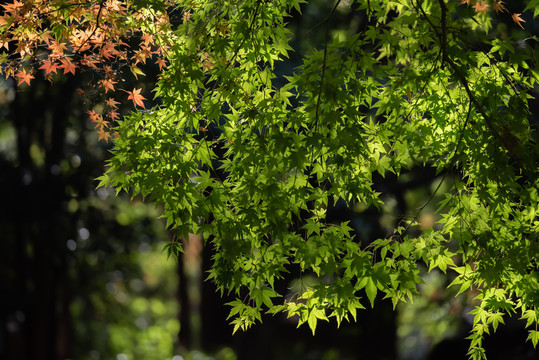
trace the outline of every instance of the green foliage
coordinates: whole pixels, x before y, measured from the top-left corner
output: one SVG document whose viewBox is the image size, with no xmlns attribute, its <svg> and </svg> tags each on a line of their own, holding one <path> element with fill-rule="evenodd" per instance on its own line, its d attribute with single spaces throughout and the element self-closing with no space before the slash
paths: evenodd
<svg viewBox="0 0 539 360">
<path fill-rule="evenodd" d="M 505 315 L 519 311 L 531 326 L 536 326 L 539 301 L 539 221 L 537 121 L 527 107 L 538 81 L 536 37 L 523 40 L 497 37 L 491 26 L 491 13 L 473 15 L 455 1 L 350 1 L 350 9 L 338 2 L 318 28 L 324 33 L 323 46 L 305 55 L 299 68 L 282 76 L 277 65 L 291 53 L 286 18 L 301 1 L 214 1 L 178 2 L 184 18 L 167 41 L 169 66 L 163 73 L 154 91 L 161 104 L 150 111 L 134 113 L 120 122 L 112 158 L 100 184 L 142 195 L 162 207 L 167 227 L 181 235 L 201 234 L 215 253 L 208 278 L 215 282 L 220 292 L 235 295 L 230 316 L 235 330 L 247 328 L 267 313 L 286 312 L 315 331 L 318 320 L 351 320 L 366 303 L 373 306 L 377 298 L 390 298 L 394 304 L 413 299 L 421 280 L 417 263 L 424 262 L 428 268 L 459 273 L 453 284 L 462 292 L 473 288 L 479 292 L 469 355 L 473 359 L 483 359 L 482 337 L 497 329 Z M 359 244 L 347 223 L 333 224 L 326 221 L 327 208 L 338 199 L 377 207 L 384 206 L 379 193 L 373 189 L 373 174 L 399 174 L 418 165 L 435 167 L 449 191 L 438 204 L 441 226 L 419 232 L 417 220 L 422 207 L 399 226 L 391 237 Z M 333 30 L 332 16 L 353 10 L 364 15 L 367 23 L 356 33 Z M 302 282 L 291 298 L 277 291 L 277 286 L 293 268 L 315 280 Z M 532 329 L 529 338 L 536 345 L 539 333 Z M 168 253 L 179 253 L 178 245 L 169 245 Z"/>
</svg>

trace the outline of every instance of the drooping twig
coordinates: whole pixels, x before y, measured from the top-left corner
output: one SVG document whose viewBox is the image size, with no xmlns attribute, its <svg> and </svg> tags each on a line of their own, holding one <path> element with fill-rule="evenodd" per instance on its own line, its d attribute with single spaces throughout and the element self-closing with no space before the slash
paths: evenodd
<svg viewBox="0 0 539 360">
<path fill-rule="evenodd" d="M 411 226 L 416 222 L 419 216 L 422 211 L 432 200 L 439 190 L 442 184 L 445 180 L 449 171 L 446 171 L 438 185 L 431 195 L 423 205 L 419 208 L 412 221 L 408 225 L 405 229 L 402 235 L 406 234 Z M 472 107 L 472 103 L 470 102 L 465 122 L 460 132 L 459 138 L 456 146 L 450 159 L 449 160 L 448 165 L 451 166 L 458 153 L 458 150 L 463 139 L 466 127 L 469 124 Z"/>
<path fill-rule="evenodd" d="M 75 53 L 75 55 L 78 55 L 81 50 L 92 38 L 96 33 L 99 28 L 100 24 L 100 18 L 102 11 L 102 10 L 105 5 L 105 4 L 104 0 L 100 0 L 99 3 L 99 8 L 96 17 L 96 23 L 94 28 L 90 35 L 86 38 L 78 48 Z"/>
<path fill-rule="evenodd" d="M 329 40 L 329 31 L 330 19 L 334 13 L 339 4 L 340 4 L 341 0 L 338 0 L 331 11 L 327 18 L 319 24 L 317 26 L 321 24 L 326 23 L 325 41 L 324 48 L 322 70 L 319 89 L 316 105 L 315 116 L 315 122 L 314 127 L 316 132 L 319 121 L 320 111 L 321 98 L 326 67 L 327 57 L 327 48 Z"/>
</svg>

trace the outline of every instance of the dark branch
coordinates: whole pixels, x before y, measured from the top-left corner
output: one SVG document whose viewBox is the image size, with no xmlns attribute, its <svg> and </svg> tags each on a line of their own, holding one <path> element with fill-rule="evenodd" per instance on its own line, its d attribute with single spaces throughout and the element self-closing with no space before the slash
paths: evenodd
<svg viewBox="0 0 539 360">
<path fill-rule="evenodd" d="M 316 106 L 315 115 L 315 125 L 314 127 L 316 132 L 319 121 L 320 108 L 323 85 L 326 67 L 327 57 L 327 49 L 329 38 L 329 31 L 330 19 L 334 13 L 339 4 L 340 4 L 341 0 L 338 0 L 331 11 L 327 18 L 322 22 L 319 25 L 325 22 L 326 24 L 325 40 L 324 47 L 324 54 L 323 59 L 322 70 L 318 95 Z"/>
</svg>

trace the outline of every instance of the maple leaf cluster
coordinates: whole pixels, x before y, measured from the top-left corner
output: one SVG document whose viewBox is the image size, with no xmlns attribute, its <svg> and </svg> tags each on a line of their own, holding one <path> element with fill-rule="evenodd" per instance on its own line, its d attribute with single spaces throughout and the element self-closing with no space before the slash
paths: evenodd
<svg viewBox="0 0 539 360">
<path fill-rule="evenodd" d="M 506 8 L 504 2 L 500 0 L 493 0 L 489 5 L 489 2 L 484 0 L 461 0 L 460 5 L 469 5 L 473 7 L 475 12 L 483 14 L 491 8 L 497 13 L 501 13 L 506 12 L 510 14 L 512 19 L 519 27 L 524 28 L 522 23 L 526 22 L 522 18 L 520 13 L 515 13 L 511 14 Z"/>
<path fill-rule="evenodd" d="M 19 86 L 25 84 L 30 85 L 38 70 L 42 70 L 46 79 L 53 81 L 56 74 L 74 74 L 85 69 L 91 69 L 99 78 L 91 85 L 98 88 L 101 93 L 114 93 L 118 90 L 125 91 L 134 106 L 144 108 L 143 97 L 140 93 L 141 89 L 126 90 L 117 88 L 123 69 L 127 67 L 136 78 L 145 73 L 139 68 L 150 59 L 162 69 L 166 64 L 166 55 L 167 47 L 162 40 L 170 30 L 170 22 L 166 12 L 147 8 L 136 8 L 130 2 L 122 0 L 105 0 L 97 2 L 85 2 L 78 0 L 45 0 L 15 1 L 1 5 L 3 12 L 0 16 L 0 63 L 5 65 L 0 70 L 6 78 L 13 76 Z M 108 140 L 111 134 L 106 135 L 102 132 L 109 128 L 108 123 L 98 114 L 89 111 L 90 118 L 96 125 L 100 139 Z M 118 119 L 116 100 L 109 97 L 107 119 L 112 120 Z"/>
<path fill-rule="evenodd" d="M 89 110 L 86 112 L 90 115 L 90 119 L 95 125 L 96 132 L 99 136 L 98 141 L 101 140 L 108 141 L 111 137 L 111 131 L 112 131 L 110 122 L 112 122 L 119 119 L 119 113 L 117 112 L 119 103 L 112 98 L 108 98 L 105 102 L 108 108 L 106 115 L 109 121 L 105 120 L 104 115 L 97 113 L 93 110 Z M 115 138 L 118 134 L 114 131 Z"/>
</svg>

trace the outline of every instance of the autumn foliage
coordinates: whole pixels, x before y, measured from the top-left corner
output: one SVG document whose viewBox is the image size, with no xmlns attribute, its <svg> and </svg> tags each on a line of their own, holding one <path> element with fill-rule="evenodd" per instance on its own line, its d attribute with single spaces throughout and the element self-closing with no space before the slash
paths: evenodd
<svg viewBox="0 0 539 360">
<path fill-rule="evenodd" d="M 1 70 L 6 78 L 14 77 L 19 85 L 30 85 L 40 69 L 44 77 L 52 82 L 59 74 L 74 75 L 78 72 L 91 70 L 96 79 L 91 85 L 95 93 L 113 94 L 106 103 L 107 108 L 104 114 L 96 114 L 93 110 L 89 110 L 90 119 L 94 122 L 100 139 L 108 140 L 110 136 L 110 124 L 118 118 L 116 95 L 118 89 L 128 93 L 127 100 L 132 100 L 134 106 L 144 108 L 144 97 L 140 94 L 142 89 L 123 89 L 119 87 L 125 76 L 144 76 L 141 66 L 152 60 L 161 70 L 166 64 L 166 37 L 170 30 L 170 20 L 165 10 L 170 5 L 166 0 L 160 3 L 159 9 L 155 6 L 136 6 L 134 2 L 114 0 L 102 1 L 56 0 L 16 1 L 2 5 L 3 13 L 0 17 L 0 48 L 4 49 L 0 56 L 0 62 L 4 65 Z"/>
<path fill-rule="evenodd" d="M 498 13 L 506 13 L 510 14 L 512 19 L 516 24 L 522 28 L 525 21 L 521 18 L 520 13 L 515 13 L 511 14 L 506 8 L 504 2 L 500 0 L 494 0 L 490 5 L 488 1 L 466 0 L 461 0 L 460 5 L 464 4 L 467 5 L 472 6 L 476 13 L 485 13 L 491 9 Z"/>
</svg>

